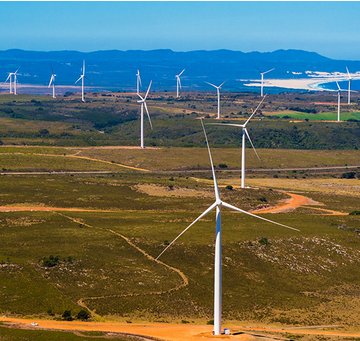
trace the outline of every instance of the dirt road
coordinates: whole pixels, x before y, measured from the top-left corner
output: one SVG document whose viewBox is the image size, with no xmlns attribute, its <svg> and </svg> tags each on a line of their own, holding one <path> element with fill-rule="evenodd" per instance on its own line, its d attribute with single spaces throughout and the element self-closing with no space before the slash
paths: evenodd
<svg viewBox="0 0 360 341">
<path fill-rule="evenodd" d="M 281 339 L 285 336 L 276 335 L 277 333 L 296 334 L 302 334 L 335 337 L 360 337 L 360 333 L 355 332 L 353 333 L 341 332 L 333 328 L 329 330 L 314 329 L 313 327 L 293 328 L 285 328 L 228 326 L 222 326 L 229 329 L 233 335 L 212 336 L 211 333 L 213 327 L 208 325 L 191 325 L 169 324 L 152 324 L 148 323 L 138 324 L 117 323 L 105 322 L 91 322 L 38 320 L 34 319 L 30 320 L 14 318 L 10 318 L 2 317 L 0 321 L 7 323 L 12 323 L 21 328 L 62 330 L 73 331 L 97 331 L 117 333 L 124 333 L 154 338 L 159 340 L 176 341 L 191 341 L 221 339 L 241 340 L 245 341 L 268 340 L 277 340 Z M 35 322 L 39 325 L 35 327 L 30 326 L 30 322 Z M 271 335 L 272 331 L 275 335 Z"/>
<path fill-rule="evenodd" d="M 319 203 L 307 197 L 300 195 L 292 193 L 280 191 L 290 196 L 292 198 L 287 199 L 283 202 L 275 206 L 269 207 L 264 208 L 252 211 L 252 213 L 274 213 L 289 212 L 299 207 L 304 206 L 315 205 L 319 205 Z M 326 209 L 315 207 L 311 207 L 312 210 L 316 210 L 321 212 L 319 214 L 342 215 L 349 215 L 346 213 Z"/>
</svg>

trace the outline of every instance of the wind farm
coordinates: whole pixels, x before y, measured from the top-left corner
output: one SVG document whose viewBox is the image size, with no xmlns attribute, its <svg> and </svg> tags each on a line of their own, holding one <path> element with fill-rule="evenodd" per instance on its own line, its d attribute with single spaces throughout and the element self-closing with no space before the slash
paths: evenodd
<svg viewBox="0 0 360 341">
<path fill-rule="evenodd" d="M 312 2 L 307 3 L 199 2 L 28 3 L 5 2 L 0 5 L 3 14 L 0 59 L 0 231 L 0 339 L 16 341 L 37 340 L 207 341 L 220 339 L 248 341 L 357 341 L 360 337 L 359 279 L 360 247 L 360 67 L 356 14 L 360 4 Z M 334 17 L 348 25 L 334 26 L 329 18 Z"/>
</svg>

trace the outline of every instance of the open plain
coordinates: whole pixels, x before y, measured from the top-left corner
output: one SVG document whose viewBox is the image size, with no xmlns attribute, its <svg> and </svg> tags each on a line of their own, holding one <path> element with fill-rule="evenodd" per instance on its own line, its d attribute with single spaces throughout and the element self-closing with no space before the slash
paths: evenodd
<svg viewBox="0 0 360 341">
<path fill-rule="evenodd" d="M 344 108 L 344 122 L 336 123 L 334 107 L 326 104 L 333 98 L 325 94 L 289 93 L 268 96 L 263 107 L 248 128 L 261 160 L 247 147 L 247 188 L 240 188 L 240 131 L 215 125 L 216 103 L 214 93 L 185 93 L 178 101 L 169 93 L 151 93 L 147 102 L 155 129 L 145 126 L 145 150 L 139 148 L 139 108 L 132 93 L 87 94 L 88 101 L 82 104 L 76 94 L 54 100 L 47 96 L 0 96 L 0 189 L 0 225 L 1 237 L 0 260 L 0 295 L 1 335 L 11 331 L 15 341 L 27 336 L 19 333 L 45 332 L 42 328 L 88 330 L 80 339 L 121 338 L 129 341 L 131 333 L 163 340 L 192 340 L 212 338 L 214 237 L 215 233 L 215 213 L 210 213 L 186 233 L 157 261 L 156 258 L 169 242 L 213 202 L 214 194 L 210 165 L 199 120 L 203 116 L 211 148 L 222 199 L 231 204 L 300 230 L 291 231 L 223 209 L 223 323 L 235 334 L 221 338 L 249 340 L 265 339 L 334 340 L 359 338 L 359 304 L 360 216 L 359 181 L 360 151 L 359 127 L 360 95 L 354 95 L 354 103 Z M 260 97 L 251 93 L 239 94 L 225 93 L 221 109 L 224 114 L 223 122 L 244 122 Z M 66 310 L 74 320 L 82 310 L 88 312 L 87 321 L 62 321 Z M 10 321 L 20 327 L 35 320 L 40 326 L 25 330 L 8 328 Z M 260 326 L 259 330 L 245 330 L 244 326 Z M 49 333 L 36 339 L 49 339 Z"/>
</svg>

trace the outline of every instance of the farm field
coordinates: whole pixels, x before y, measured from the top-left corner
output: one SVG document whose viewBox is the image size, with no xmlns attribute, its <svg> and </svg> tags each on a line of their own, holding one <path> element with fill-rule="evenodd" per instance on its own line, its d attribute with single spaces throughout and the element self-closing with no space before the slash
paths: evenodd
<svg viewBox="0 0 360 341">
<path fill-rule="evenodd" d="M 210 213 L 191 228 L 159 259 L 155 259 L 171 240 L 175 237 L 215 200 L 208 156 L 199 127 L 192 147 L 154 145 L 144 150 L 123 147 L 121 131 L 128 129 L 130 138 L 140 132 L 129 128 L 139 122 L 135 119 L 100 128 L 110 131 L 102 133 L 83 118 L 71 122 L 31 119 L 25 107 L 23 118 L 8 117 L 8 113 L 1 111 L 3 122 L 0 151 L 0 227 L 1 233 L 0 264 L 0 315 L 41 320 L 62 320 L 65 310 L 74 318 L 83 310 L 89 313 L 91 321 L 130 323 L 157 323 L 195 325 L 211 324 L 213 308 L 213 273 L 215 213 Z M 205 121 L 222 199 L 245 210 L 252 210 L 279 205 L 290 198 L 288 192 L 294 192 L 310 199 L 313 203 L 284 213 L 261 214 L 266 218 L 301 230 L 296 232 L 223 209 L 223 316 L 225 324 L 239 326 L 239 322 L 267 326 L 339 326 L 344 331 L 359 331 L 359 304 L 360 215 L 350 214 L 360 210 L 359 187 L 359 149 L 324 149 L 256 148 L 262 162 L 247 148 L 247 189 L 239 188 L 240 151 L 237 139 L 225 146 L 218 140 L 224 128 L 212 127 Z M 127 104 L 125 94 L 107 96 L 95 95 L 89 105 L 96 106 L 115 103 Z M 154 122 L 164 123 L 161 134 L 170 127 L 170 118 L 163 117 L 171 104 L 158 105 L 164 113 L 155 114 Z M 193 119 L 174 116 L 172 123 L 199 124 L 200 113 Z M 259 123 L 268 122 L 268 126 L 295 124 L 283 120 L 264 117 Z M 345 122 L 341 129 L 357 136 L 358 122 Z M 35 105 L 28 96 L 17 96 L 16 101 L 27 106 Z M 32 145 L 19 143 L 22 134 Z M 317 128 L 334 130 L 323 122 Z M 92 146 L 89 142 L 96 134 L 99 138 Z M 59 145 L 68 138 L 73 139 L 71 144 Z M 45 103 L 48 99 L 40 96 L 35 101 Z M 9 106 L 20 115 L 21 109 Z M 63 135 L 71 129 L 73 136 Z M 303 335 L 300 340 L 312 339 Z M 330 210 L 343 214 L 330 214 Z"/>
</svg>

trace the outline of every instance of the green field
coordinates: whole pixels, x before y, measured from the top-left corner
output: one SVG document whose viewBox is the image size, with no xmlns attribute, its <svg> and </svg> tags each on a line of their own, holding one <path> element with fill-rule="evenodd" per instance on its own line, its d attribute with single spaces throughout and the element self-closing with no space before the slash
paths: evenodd
<svg viewBox="0 0 360 341">
<path fill-rule="evenodd" d="M 283 118 L 285 117 L 288 118 L 304 120 L 306 119 L 311 120 L 337 121 L 338 117 L 337 111 L 331 112 L 315 113 L 317 114 L 315 114 L 290 111 L 289 112 L 281 114 L 275 114 L 275 116 Z M 347 112 L 343 113 L 340 113 L 340 117 L 341 121 L 346 121 L 350 119 L 360 120 L 360 112 Z"/>
</svg>

